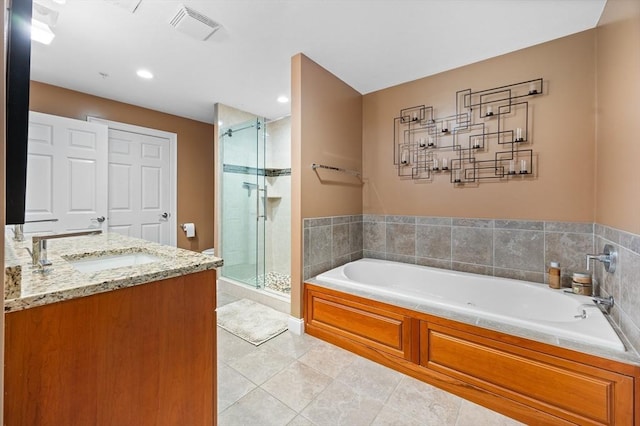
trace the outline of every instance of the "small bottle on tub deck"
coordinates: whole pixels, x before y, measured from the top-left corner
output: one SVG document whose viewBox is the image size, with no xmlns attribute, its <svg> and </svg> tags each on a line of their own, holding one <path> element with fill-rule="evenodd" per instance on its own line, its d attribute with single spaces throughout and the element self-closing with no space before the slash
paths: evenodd
<svg viewBox="0 0 640 426">
<path fill-rule="evenodd" d="M 550 288 L 557 289 L 561 289 L 561 273 L 560 264 L 557 262 L 550 262 L 550 266 L 548 270 L 548 284 Z"/>
</svg>

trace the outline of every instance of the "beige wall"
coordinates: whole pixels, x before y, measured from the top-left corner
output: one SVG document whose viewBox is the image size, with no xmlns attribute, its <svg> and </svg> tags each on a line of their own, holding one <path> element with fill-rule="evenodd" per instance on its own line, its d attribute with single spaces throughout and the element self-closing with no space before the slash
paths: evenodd
<svg viewBox="0 0 640 426">
<path fill-rule="evenodd" d="M 608 0 L 597 30 L 597 96 L 598 102 L 597 127 L 596 222 L 602 224 L 634 233 L 640 235 L 640 178 L 638 174 L 640 155 L 640 3 L 636 0 Z"/>
<path fill-rule="evenodd" d="M 302 316 L 302 218 L 357 214 L 362 214 L 362 186 L 360 180 L 350 175 L 325 170 L 313 171 L 310 166 L 314 163 L 362 171 L 362 95 L 304 55 L 298 54 L 292 58 L 292 122 L 291 126 L 292 162 L 292 284 L 291 306 L 292 315 L 298 317 Z"/>
<path fill-rule="evenodd" d="M 178 154 L 177 163 L 177 223 L 192 222 L 196 223 L 196 237 L 188 240 L 181 228 L 177 228 L 177 242 L 179 247 L 199 251 L 214 246 L 214 129 L 213 125 L 110 100 L 38 82 L 32 81 L 30 99 L 30 110 L 83 120 L 90 116 L 176 133 L 178 142 L 177 147 Z"/>
<path fill-rule="evenodd" d="M 389 214 L 592 222 L 594 218 L 595 77 L 594 62 L 595 31 L 592 30 L 393 87 L 365 95 L 363 102 L 363 164 L 365 181 L 364 194 L 364 213 Z M 393 163 L 393 118 L 399 116 L 400 109 L 422 104 L 434 106 L 436 118 L 454 114 L 456 91 L 470 88 L 475 91 L 533 79 L 544 78 L 545 95 L 530 98 L 533 143 L 531 147 L 539 158 L 537 177 L 533 180 L 501 182 L 481 182 L 478 187 L 454 188 L 447 178 L 440 177 L 431 183 L 422 184 L 399 178 Z"/>
<path fill-rule="evenodd" d="M 5 50 L 6 40 L 5 24 L 6 6 L 6 2 L 2 1 L 2 11 L 0 11 L 0 31 L 4 36 L 2 45 L 0 47 L 0 53 L 2 58 L 2 62 L 0 66 L 2 83 L 0 86 L 0 229 L 5 229 L 5 151 L 6 147 L 5 143 L 6 131 L 5 119 L 6 115 L 5 107 L 6 103 L 5 93 L 6 71 L 6 54 Z M 5 343 L 4 334 L 4 313 L 0 317 L 0 365 L 4 365 L 4 347 Z M 5 233 L 0 231 L 0 265 L 4 265 L 4 259 Z M 4 369 L 0 369 L 0 406 L 3 406 L 4 384 Z M 0 294 L 4 294 L 4 284 L 5 274 L 0 274 Z M 3 419 L 3 409 L 0 413 L 0 424 L 4 424 Z"/>
</svg>

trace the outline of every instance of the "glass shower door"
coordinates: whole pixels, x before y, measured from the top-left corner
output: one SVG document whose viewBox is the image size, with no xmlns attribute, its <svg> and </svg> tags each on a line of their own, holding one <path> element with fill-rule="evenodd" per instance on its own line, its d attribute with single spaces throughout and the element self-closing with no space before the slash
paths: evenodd
<svg viewBox="0 0 640 426">
<path fill-rule="evenodd" d="M 222 130 L 220 136 L 223 171 L 222 175 L 221 214 L 222 255 L 225 261 L 222 270 L 222 276 L 259 288 L 264 287 L 265 271 L 265 230 L 266 208 L 265 163 L 265 134 L 263 121 L 256 119 Z"/>
</svg>

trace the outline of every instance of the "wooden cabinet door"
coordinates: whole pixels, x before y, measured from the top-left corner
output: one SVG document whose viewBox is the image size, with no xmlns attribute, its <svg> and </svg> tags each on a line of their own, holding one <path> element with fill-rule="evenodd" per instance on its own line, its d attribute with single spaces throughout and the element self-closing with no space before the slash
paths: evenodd
<svg viewBox="0 0 640 426">
<path fill-rule="evenodd" d="M 451 328 L 422 321 L 421 326 L 421 365 L 429 369 L 463 381 L 517 402 L 523 403 L 566 420 L 580 424 L 633 424 L 633 378 L 625 375 L 518 347 Z"/>
<path fill-rule="evenodd" d="M 5 394 L 4 423 L 11 426 L 111 425 L 213 425 L 215 417 L 215 271 L 206 271 L 10 313 L 6 315 L 5 359 Z"/>
</svg>

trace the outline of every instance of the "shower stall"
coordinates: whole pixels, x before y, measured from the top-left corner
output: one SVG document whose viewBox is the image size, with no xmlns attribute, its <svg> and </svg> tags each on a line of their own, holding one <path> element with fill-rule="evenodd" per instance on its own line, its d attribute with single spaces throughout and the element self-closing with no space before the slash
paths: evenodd
<svg viewBox="0 0 640 426">
<path fill-rule="evenodd" d="M 222 277 L 253 288 L 288 297 L 290 290 L 290 254 L 289 230 L 290 218 L 290 168 L 284 167 L 280 159 L 283 149 L 279 140 L 283 138 L 280 129 L 286 127 L 277 122 L 271 123 L 259 117 L 220 129 L 219 145 L 222 173 L 218 174 L 220 181 L 220 219 L 221 252 L 224 262 L 221 273 Z"/>
</svg>

